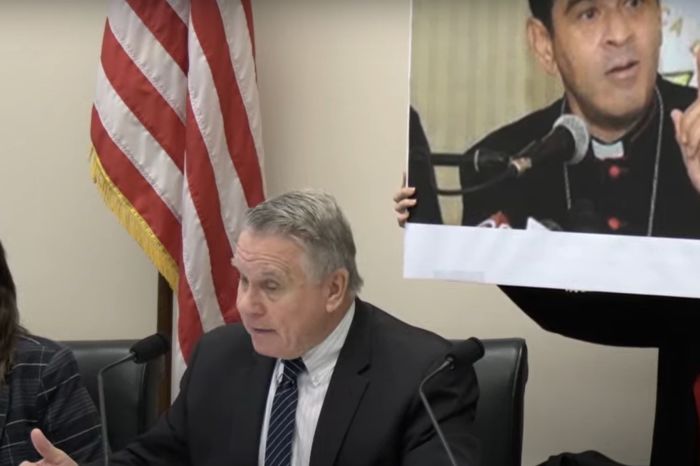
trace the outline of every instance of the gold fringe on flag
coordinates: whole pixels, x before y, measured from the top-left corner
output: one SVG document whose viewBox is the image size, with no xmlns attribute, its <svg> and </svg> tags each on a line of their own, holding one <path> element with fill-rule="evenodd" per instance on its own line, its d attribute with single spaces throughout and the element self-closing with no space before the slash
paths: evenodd
<svg viewBox="0 0 700 466">
<path fill-rule="evenodd" d="M 176 261 L 171 256 L 145 220 L 111 180 L 105 171 L 93 145 L 90 152 L 90 164 L 92 178 L 106 205 L 116 216 L 118 220 L 127 231 L 137 242 L 159 271 L 168 282 L 172 290 L 177 290 L 178 276 L 178 269 Z"/>
</svg>

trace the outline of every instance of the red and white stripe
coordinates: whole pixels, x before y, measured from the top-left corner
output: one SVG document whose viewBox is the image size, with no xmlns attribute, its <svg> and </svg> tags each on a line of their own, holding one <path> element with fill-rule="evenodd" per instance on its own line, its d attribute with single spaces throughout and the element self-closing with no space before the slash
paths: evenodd
<svg viewBox="0 0 700 466">
<path fill-rule="evenodd" d="M 91 137 L 99 162 L 109 182 L 114 185 L 133 212 L 147 227 L 142 234 L 155 236 L 172 263 L 177 264 L 177 273 L 160 270 L 166 276 L 177 277 L 177 304 L 173 359 L 175 377 L 179 378 L 184 364 L 201 334 L 217 326 L 240 319 L 235 305 L 238 276 L 230 261 L 238 228 L 247 209 L 263 200 L 262 159 L 263 155 L 250 0 L 110 0 L 97 81 L 97 93 L 92 115 Z M 164 264 L 161 260 L 149 251 L 155 264 Z"/>
</svg>

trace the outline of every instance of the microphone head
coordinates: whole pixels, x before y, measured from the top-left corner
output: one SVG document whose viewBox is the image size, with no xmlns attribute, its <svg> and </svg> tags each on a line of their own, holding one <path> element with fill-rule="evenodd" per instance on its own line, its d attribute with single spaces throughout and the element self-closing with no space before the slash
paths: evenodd
<svg viewBox="0 0 700 466">
<path fill-rule="evenodd" d="M 571 114 L 564 114 L 558 118 L 554 124 L 553 128 L 562 127 L 568 130 L 571 134 L 573 138 L 575 147 L 575 152 L 571 158 L 566 163 L 570 165 L 575 165 L 582 161 L 587 152 L 590 141 L 590 135 L 584 121 L 578 116 Z"/>
<path fill-rule="evenodd" d="M 130 352 L 133 354 L 135 363 L 144 363 L 168 352 L 170 348 L 170 341 L 163 333 L 156 333 L 137 342 L 130 348 Z"/>
<path fill-rule="evenodd" d="M 478 339 L 472 336 L 471 338 L 454 343 L 451 351 L 447 357 L 450 357 L 455 365 L 463 365 L 470 366 L 483 357 L 484 353 L 484 347 L 482 342 Z"/>
</svg>

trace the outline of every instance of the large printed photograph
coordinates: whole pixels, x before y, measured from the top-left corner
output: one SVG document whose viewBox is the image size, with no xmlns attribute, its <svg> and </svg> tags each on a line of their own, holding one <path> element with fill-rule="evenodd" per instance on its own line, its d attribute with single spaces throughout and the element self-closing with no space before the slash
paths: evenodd
<svg viewBox="0 0 700 466">
<path fill-rule="evenodd" d="M 411 210 L 405 244 L 405 276 L 415 278 L 433 278 L 581 290 L 700 297 L 700 107 L 697 86 L 700 61 L 700 2 L 693 0 L 413 0 L 412 17 L 408 162 L 408 184 L 415 187 L 417 203 Z"/>
</svg>

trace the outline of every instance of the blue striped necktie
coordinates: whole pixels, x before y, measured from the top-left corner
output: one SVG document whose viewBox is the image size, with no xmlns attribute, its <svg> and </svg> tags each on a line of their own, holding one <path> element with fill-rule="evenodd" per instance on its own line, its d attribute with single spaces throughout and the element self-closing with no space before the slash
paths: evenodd
<svg viewBox="0 0 700 466">
<path fill-rule="evenodd" d="M 284 369 L 282 378 L 277 387 L 273 401 L 268 428 L 265 456 L 265 466 L 287 466 L 291 465 L 292 445 L 295 428 L 295 419 L 298 396 L 297 376 L 306 369 L 301 358 L 292 360 L 283 360 Z"/>
</svg>

